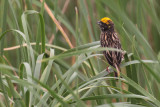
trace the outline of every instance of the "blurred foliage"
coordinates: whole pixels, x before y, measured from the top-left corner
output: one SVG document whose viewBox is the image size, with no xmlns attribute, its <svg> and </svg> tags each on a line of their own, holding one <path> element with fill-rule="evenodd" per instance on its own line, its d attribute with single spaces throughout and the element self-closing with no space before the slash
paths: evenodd
<svg viewBox="0 0 160 107">
<path fill-rule="evenodd" d="M 160 0 L 45 0 L 44 3 L 46 3 L 51 11 L 51 13 L 48 12 L 44 4 L 38 0 L 0 0 L 0 72 L 0 107 L 18 106 L 35 106 L 39 107 L 46 106 L 90 106 L 105 107 L 109 106 L 116 107 L 141 107 L 145 106 L 150 107 L 160 107 L 160 66 L 159 62 L 160 56 L 160 30 L 160 16 L 159 12 L 160 8 Z M 122 72 L 121 75 L 122 78 L 115 79 L 112 74 L 108 74 L 105 70 L 108 65 L 103 56 L 101 51 L 106 49 L 99 47 L 99 39 L 100 31 L 97 24 L 97 21 L 106 16 L 111 18 L 114 22 L 116 31 L 121 41 L 123 49 L 127 53 L 124 60 L 121 65 Z M 55 17 L 71 42 L 74 48 L 71 48 L 63 34 L 53 19 L 50 16 L 52 15 Z"/>
</svg>

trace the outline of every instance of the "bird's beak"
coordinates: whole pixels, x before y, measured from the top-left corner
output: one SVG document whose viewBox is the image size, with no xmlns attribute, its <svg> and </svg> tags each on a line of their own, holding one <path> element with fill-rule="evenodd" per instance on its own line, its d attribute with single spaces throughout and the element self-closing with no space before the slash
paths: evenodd
<svg viewBox="0 0 160 107">
<path fill-rule="evenodd" d="M 101 21 L 98 21 L 97 24 L 100 25 L 101 25 Z"/>
</svg>

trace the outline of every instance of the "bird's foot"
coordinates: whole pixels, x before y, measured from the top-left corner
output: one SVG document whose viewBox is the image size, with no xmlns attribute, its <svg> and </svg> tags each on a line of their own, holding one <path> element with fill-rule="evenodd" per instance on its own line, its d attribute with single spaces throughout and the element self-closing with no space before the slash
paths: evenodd
<svg viewBox="0 0 160 107">
<path fill-rule="evenodd" d="M 106 70 L 109 74 L 110 72 L 109 67 L 107 67 Z"/>
</svg>

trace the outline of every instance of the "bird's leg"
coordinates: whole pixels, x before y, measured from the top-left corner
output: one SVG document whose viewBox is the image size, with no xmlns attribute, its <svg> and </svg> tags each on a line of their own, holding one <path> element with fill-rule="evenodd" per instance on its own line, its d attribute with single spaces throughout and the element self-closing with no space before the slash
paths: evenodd
<svg viewBox="0 0 160 107">
<path fill-rule="evenodd" d="M 115 65 L 117 72 L 116 72 L 118 77 L 120 77 L 120 70 L 118 66 L 117 65 L 116 63 Z"/>
</svg>

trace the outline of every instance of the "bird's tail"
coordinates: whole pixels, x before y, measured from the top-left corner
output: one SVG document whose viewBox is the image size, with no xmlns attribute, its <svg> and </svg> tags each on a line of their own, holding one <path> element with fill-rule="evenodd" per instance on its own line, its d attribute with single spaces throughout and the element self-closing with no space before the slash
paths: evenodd
<svg viewBox="0 0 160 107">
<path fill-rule="evenodd" d="M 115 67 L 117 71 L 114 71 L 114 73 L 115 77 L 119 77 L 120 75 L 120 67 L 116 65 L 118 64 L 114 64 Z"/>
</svg>

